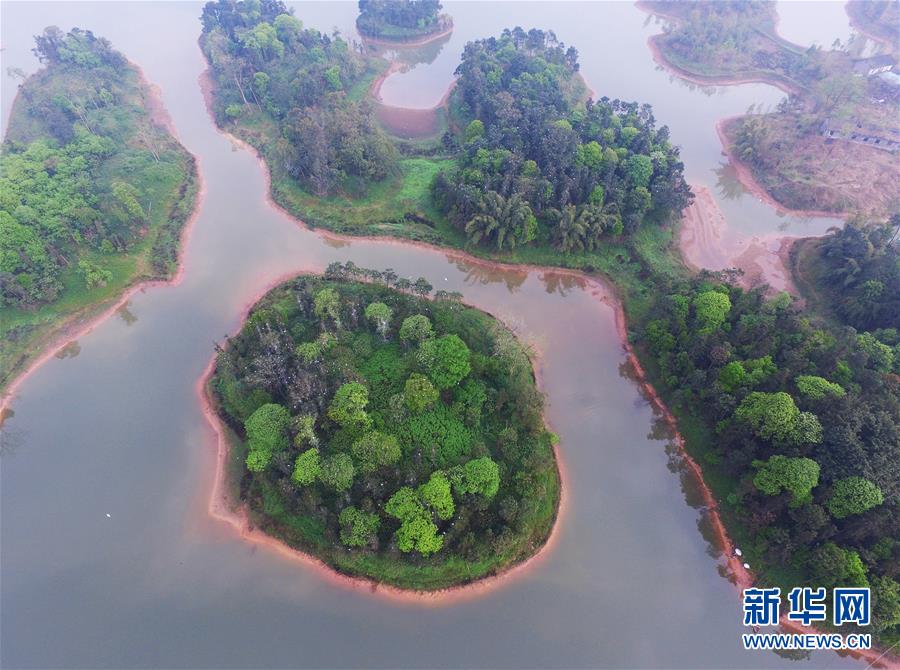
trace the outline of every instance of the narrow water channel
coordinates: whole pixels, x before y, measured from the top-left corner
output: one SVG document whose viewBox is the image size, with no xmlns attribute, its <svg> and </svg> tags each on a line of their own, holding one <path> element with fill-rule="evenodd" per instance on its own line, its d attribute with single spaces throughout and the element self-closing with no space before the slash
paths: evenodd
<svg viewBox="0 0 900 670">
<path fill-rule="evenodd" d="M 707 541 L 704 512 L 662 425 L 629 376 L 612 304 L 596 290 L 551 272 L 491 269 L 450 254 L 391 242 L 338 241 L 301 228 L 267 204 L 264 174 L 255 158 L 215 130 L 196 82 L 205 65 L 197 45 L 199 3 L 3 3 L 3 66 L 35 71 L 30 38 L 49 24 L 89 28 L 112 41 L 158 85 L 183 144 L 196 155 L 207 190 L 186 250 L 183 282 L 137 293 L 121 311 L 41 367 L 20 386 L 4 429 L 0 467 L 0 573 L 0 664 L 4 667 L 461 667 L 798 667 L 796 662 L 768 653 L 749 655 L 740 648 L 741 616 L 738 593 L 722 574 L 722 559 Z M 194 388 L 218 340 L 237 329 L 243 308 L 280 276 L 323 267 L 334 259 L 426 278 L 439 289 L 462 291 L 467 301 L 502 316 L 539 350 L 543 385 L 568 477 L 568 505 L 554 549 L 530 571 L 482 598 L 440 607 L 387 603 L 364 591 L 342 589 L 283 556 L 249 544 L 206 513 L 214 466 L 213 435 L 201 412 Z M 579 48 L 586 78 L 597 94 L 650 102 L 683 150 L 689 178 L 720 190 L 714 121 L 755 104 L 774 105 L 783 94 L 761 84 L 701 91 L 658 70 L 644 44 L 656 23 L 630 4 L 446 4 L 457 25 L 451 38 L 426 68 L 444 74 L 417 78 L 403 104 L 432 100 L 420 89 L 431 86 L 440 98 L 464 42 L 514 23 L 549 28 Z M 781 225 L 812 231 L 820 224 L 778 217 L 753 199 L 729 189 L 719 198 L 730 226 L 763 233 Z M 294 7 L 305 24 L 351 35 L 356 3 L 297 3 Z M 831 653 L 804 658 L 801 667 L 859 666 Z M 4 75 L 2 83 L 4 123 L 17 83 Z M 397 78 L 418 76 L 418 66 Z"/>
</svg>

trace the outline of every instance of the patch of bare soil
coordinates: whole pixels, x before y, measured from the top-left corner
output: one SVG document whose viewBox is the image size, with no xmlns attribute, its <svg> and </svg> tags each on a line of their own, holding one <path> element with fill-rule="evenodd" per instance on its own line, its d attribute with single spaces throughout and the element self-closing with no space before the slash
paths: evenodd
<svg viewBox="0 0 900 670">
<path fill-rule="evenodd" d="M 771 153 L 762 148 L 763 167 L 753 166 L 753 176 L 770 196 L 782 206 L 796 210 L 812 210 L 835 214 L 859 212 L 870 217 L 883 217 L 892 212 L 900 202 L 900 182 L 896 179 L 900 171 L 900 155 L 842 139 L 829 139 L 817 134 L 798 134 L 795 129 L 796 124 L 784 115 L 766 115 L 759 117 L 766 125 L 769 139 L 765 142 L 771 149 Z M 722 126 L 724 144 L 733 147 L 737 120 L 730 120 Z"/>
<path fill-rule="evenodd" d="M 695 201 L 684 211 L 680 231 L 680 244 L 682 255 L 689 266 L 696 270 L 704 269 L 717 270 L 736 268 L 744 271 L 739 283 L 747 289 L 766 284 L 774 291 L 788 291 L 794 295 L 798 294 L 792 280 L 786 251 L 795 238 L 776 235 L 756 236 L 744 238 L 734 235 L 729 236 L 726 219 L 709 189 L 704 186 L 692 185 Z"/>
</svg>

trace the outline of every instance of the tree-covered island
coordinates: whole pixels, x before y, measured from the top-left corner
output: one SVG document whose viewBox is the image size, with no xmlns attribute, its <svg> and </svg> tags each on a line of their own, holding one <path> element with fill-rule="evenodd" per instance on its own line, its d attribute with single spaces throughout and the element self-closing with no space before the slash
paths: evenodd
<svg viewBox="0 0 900 670">
<path fill-rule="evenodd" d="M 358 0 L 360 14 L 356 22 L 357 29 L 362 36 L 400 42 L 421 39 L 447 32 L 452 26 L 452 22 L 447 14 L 441 14 L 442 5 L 440 0 Z"/>
<path fill-rule="evenodd" d="M 46 67 L 23 81 L 13 106 L 0 160 L 0 387 L 10 382 L 15 373 L 44 349 L 68 323 L 87 318 L 139 280 L 169 278 L 176 267 L 181 228 L 193 210 L 197 181 L 194 159 L 153 115 L 160 105 L 139 71 L 105 40 L 77 27 L 66 34 L 52 26 L 36 37 L 35 53 Z"/>
<path fill-rule="evenodd" d="M 241 331 L 220 350 L 209 388 L 220 418 L 234 432 L 231 449 L 233 481 L 256 524 L 293 547 L 313 555 L 340 572 L 407 589 L 434 590 L 469 582 L 504 570 L 536 553 L 548 537 L 556 517 L 561 486 L 550 434 L 543 425 L 542 404 L 528 355 L 512 334 L 489 315 L 461 304 L 455 296 L 438 291 L 433 301 L 425 298 L 433 288 L 423 278 L 412 283 L 390 272 L 361 271 L 351 264 L 330 266 L 325 278 L 302 276 L 276 287 L 255 305 Z M 358 283 L 358 277 L 377 278 L 378 283 Z"/>
</svg>

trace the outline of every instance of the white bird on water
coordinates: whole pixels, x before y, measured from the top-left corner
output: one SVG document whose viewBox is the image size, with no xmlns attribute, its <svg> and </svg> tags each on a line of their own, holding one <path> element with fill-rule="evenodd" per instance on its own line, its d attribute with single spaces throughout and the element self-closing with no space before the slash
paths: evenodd
<svg viewBox="0 0 900 670">
<path fill-rule="evenodd" d="M 739 548 L 735 548 L 734 551 L 735 555 L 739 557 L 742 556 L 742 552 Z"/>
<path fill-rule="evenodd" d="M 106 513 L 106 516 L 107 518 L 111 518 L 111 514 L 110 513 Z"/>
</svg>

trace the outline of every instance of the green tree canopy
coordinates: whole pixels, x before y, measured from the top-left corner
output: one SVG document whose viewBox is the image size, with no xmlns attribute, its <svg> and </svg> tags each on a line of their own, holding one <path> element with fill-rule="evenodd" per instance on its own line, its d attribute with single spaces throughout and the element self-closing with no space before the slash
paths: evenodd
<svg viewBox="0 0 900 670">
<path fill-rule="evenodd" d="M 454 488 L 458 494 L 478 494 L 491 499 L 497 492 L 500 484 L 499 466 L 489 456 L 471 460 L 460 467 L 454 468 L 450 475 Z"/>
<path fill-rule="evenodd" d="M 826 588 L 841 587 L 864 587 L 869 586 L 866 569 L 859 555 L 856 551 L 844 549 L 832 542 L 828 542 L 814 550 L 808 559 L 807 564 L 810 571 L 811 582 Z"/>
<path fill-rule="evenodd" d="M 633 185 L 637 187 L 642 187 L 646 188 L 649 184 L 653 171 L 652 161 L 650 157 L 642 154 L 634 154 L 627 159 L 626 164 L 626 171 Z"/>
<path fill-rule="evenodd" d="M 391 497 L 385 505 L 385 512 L 389 515 L 400 520 L 409 519 L 415 516 L 424 514 L 424 509 L 415 491 L 407 485 L 397 490 Z"/>
<path fill-rule="evenodd" d="M 440 550 L 443 545 L 443 538 L 437 534 L 437 526 L 425 516 L 420 515 L 403 521 L 395 535 L 398 548 L 403 552 L 408 553 L 414 550 L 425 556 L 427 556 Z"/>
<path fill-rule="evenodd" d="M 266 468 L 274 453 L 288 447 L 288 441 L 287 433 L 291 419 L 287 409 L 280 405 L 273 403 L 268 403 L 259 407 L 245 422 L 245 429 L 249 453 L 247 461 L 248 468 L 254 471 L 260 471 Z"/>
<path fill-rule="evenodd" d="M 375 327 L 377 331 L 382 337 L 386 337 L 390 324 L 393 312 L 390 307 L 381 302 L 373 302 L 366 307 L 365 312 L 366 317 Z"/>
<path fill-rule="evenodd" d="M 854 476 L 835 481 L 831 496 L 825 504 L 833 516 L 838 519 L 842 519 L 852 515 L 860 514 L 883 503 L 884 499 L 883 493 L 877 485 L 863 477 Z"/>
<path fill-rule="evenodd" d="M 440 520 L 447 520 L 451 518 L 455 511 L 455 506 L 451 491 L 451 485 L 449 480 L 443 472 L 437 471 L 432 474 L 427 482 L 419 486 L 418 490 L 418 494 L 423 503 L 434 510 Z"/>
<path fill-rule="evenodd" d="M 484 136 L 485 130 L 484 124 L 480 119 L 475 119 L 469 123 L 465 130 L 465 143 L 469 143 L 475 140 L 480 139 Z"/>
<path fill-rule="evenodd" d="M 336 393 L 328 410 L 328 416 L 343 427 L 355 429 L 367 429 L 372 423 L 365 410 L 369 400 L 367 387 L 358 382 L 349 382 L 342 385 Z"/>
<path fill-rule="evenodd" d="M 340 536 L 342 541 L 346 546 L 355 547 L 362 547 L 371 543 L 376 535 L 380 524 L 380 520 L 377 514 L 363 512 L 352 505 L 343 509 L 339 516 L 339 522 L 341 526 Z"/>
<path fill-rule="evenodd" d="M 888 576 L 873 576 L 869 579 L 872 592 L 872 624 L 875 631 L 880 632 L 900 625 L 900 583 Z"/>
<path fill-rule="evenodd" d="M 303 452 L 297 457 L 292 475 L 292 480 L 296 483 L 302 486 L 307 486 L 315 482 L 319 476 L 321 471 L 320 460 L 320 455 L 317 449 L 312 448 Z"/>
<path fill-rule="evenodd" d="M 323 483 L 339 492 L 346 491 L 352 485 L 355 474 L 355 469 L 352 459 L 348 454 L 342 453 L 338 453 L 321 459 L 319 478 Z"/>
<path fill-rule="evenodd" d="M 428 372 L 430 378 L 439 389 L 445 389 L 453 387 L 470 373 L 470 351 L 465 343 L 457 334 L 449 334 L 437 339 L 423 341 L 420 346 L 419 357 Z"/>
<path fill-rule="evenodd" d="M 702 332 L 707 333 L 713 332 L 723 325 L 731 309 L 731 302 L 727 294 L 710 290 L 698 294 L 693 301 L 697 322 Z"/>
<path fill-rule="evenodd" d="M 775 393 L 753 392 L 745 397 L 735 412 L 735 418 L 750 424 L 756 434 L 763 439 L 786 444 L 815 444 L 822 440 L 822 427 L 815 415 L 805 412 L 800 412 L 791 396 L 783 391 Z"/>
<path fill-rule="evenodd" d="M 820 467 L 814 460 L 807 458 L 791 458 L 781 455 L 774 455 L 766 462 L 760 464 L 759 469 L 753 479 L 754 486 L 759 490 L 768 495 L 777 495 L 783 490 L 789 491 L 792 495 L 792 504 L 798 505 L 810 499 L 812 490 L 818 483 Z"/>
<path fill-rule="evenodd" d="M 439 394 L 427 377 L 417 373 L 412 373 L 405 383 L 404 392 L 404 398 L 407 406 L 411 412 L 418 414 L 424 411 L 437 401 Z"/>
<path fill-rule="evenodd" d="M 354 442 L 351 448 L 353 456 L 361 471 L 365 473 L 371 473 L 380 467 L 394 464 L 402 457 L 397 437 L 377 431 L 370 431 Z"/>
<path fill-rule="evenodd" d="M 339 329 L 340 327 L 340 297 L 336 290 L 332 288 L 323 288 L 314 296 L 314 310 L 316 315 L 321 319 L 331 319 Z"/>
<path fill-rule="evenodd" d="M 421 342 L 432 337 L 434 333 L 429 319 L 426 315 L 417 314 L 404 319 L 401 325 L 399 333 L 400 339 L 404 341 L 411 341 L 417 343 Z"/>
<path fill-rule="evenodd" d="M 841 385 L 831 382 L 821 377 L 812 375 L 801 375 L 795 378 L 795 382 L 799 391 L 805 396 L 815 400 L 819 400 L 828 396 L 843 397 L 846 393 Z"/>
</svg>

